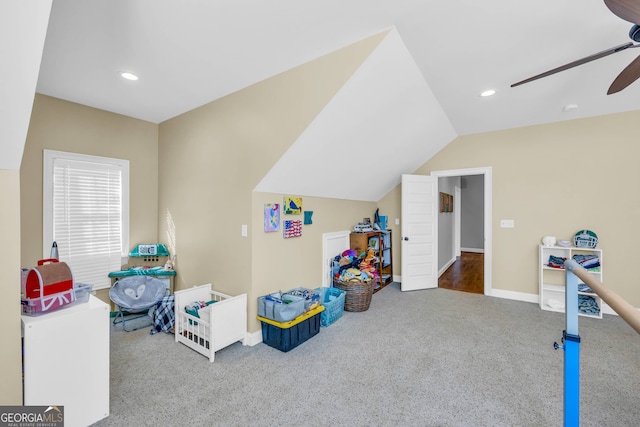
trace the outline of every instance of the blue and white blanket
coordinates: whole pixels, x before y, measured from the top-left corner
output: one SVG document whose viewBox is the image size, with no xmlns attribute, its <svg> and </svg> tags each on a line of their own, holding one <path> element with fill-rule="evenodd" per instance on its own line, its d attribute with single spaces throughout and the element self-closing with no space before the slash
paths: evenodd
<svg viewBox="0 0 640 427">
<path fill-rule="evenodd" d="M 167 295 L 160 300 L 156 305 L 153 315 L 153 326 L 150 332 L 152 335 L 162 331 L 170 334 L 175 324 L 175 315 L 174 311 L 175 307 L 175 302 L 174 295 Z"/>
</svg>

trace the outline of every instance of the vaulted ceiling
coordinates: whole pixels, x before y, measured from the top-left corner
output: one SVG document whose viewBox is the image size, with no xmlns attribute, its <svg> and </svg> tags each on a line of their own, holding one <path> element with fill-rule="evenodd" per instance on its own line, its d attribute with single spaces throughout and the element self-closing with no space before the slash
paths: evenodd
<svg viewBox="0 0 640 427">
<path fill-rule="evenodd" d="M 387 153 L 395 166 L 374 185 L 378 189 L 361 197 L 366 200 L 376 200 L 398 181 L 400 173 L 410 173 L 456 136 L 633 110 L 640 108 L 640 82 L 636 82 L 618 94 L 606 96 L 607 88 L 618 74 L 640 51 L 630 49 L 512 89 L 510 84 L 571 61 L 628 41 L 629 23 L 612 14 L 602 0 L 451 1 L 379 0 L 276 0 L 267 2 L 256 0 L 54 0 L 36 89 L 39 93 L 158 123 L 373 35 L 388 31 L 383 41 L 256 189 L 264 191 L 287 190 L 277 171 L 295 164 L 299 152 L 314 150 L 315 140 L 344 140 L 339 135 L 348 135 L 355 153 L 365 139 L 370 150 Z M 302 183 L 317 196 L 348 197 L 325 189 L 335 187 L 317 171 L 307 169 L 308 182 Z M 124 81 L 117 73 L 126 70 L 138 73 L 139 81 Z M 389 152 L 389 129 L 393 129 L 397 150 Z M 487 89 L 496 89 L 495 96 L 484 98 L 478 94 Z M 563 111 L 568 104 L 578 107 Z M 344 120 L 346 110 L 353 112 Z"/>
</svg>

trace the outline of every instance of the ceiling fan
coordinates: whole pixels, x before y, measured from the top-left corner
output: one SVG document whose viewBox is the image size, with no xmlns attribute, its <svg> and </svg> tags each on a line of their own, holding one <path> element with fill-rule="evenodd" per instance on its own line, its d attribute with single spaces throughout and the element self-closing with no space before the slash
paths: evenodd
<svg viewBox="0 0 640 427">
<path fill-rule="evenodd" d="M 616 15 L 621 18 L 634 24 L 629 33 L 629 37 L 635 42 L 640 42 L 640 0 L 603 0 L 607 7 Z M 611 48 L 569 63 L 510 85 L 514 87 L 575 67 L 630 48 L 640 47 L 640 44 L 635 44 L 631 41 Z M 635 81 L 640 77 L 640 55 L 619 74 L 608 89 L 607 95 L 616 93 L 624 89 Z"/>
</svg>

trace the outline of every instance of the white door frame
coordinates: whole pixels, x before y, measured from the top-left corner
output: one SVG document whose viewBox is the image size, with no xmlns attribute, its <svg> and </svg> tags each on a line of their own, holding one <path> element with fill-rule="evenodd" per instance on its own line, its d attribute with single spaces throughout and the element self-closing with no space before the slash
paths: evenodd
<svg viewBox="0 0 640 427">
<path fill-rule="evenodd" d="M 350 231 L 348 230 L 336 232 L 323 233 L 322 238 L 322 287 L 332 287 L 332 282 L 331 278 L 332 274 L 330 270 L 331 261 L 336 255 L 340 254 L 345 250 L 350 248 Z"/>
<path fill-rule="evenodd" d="M 438 177 L 449 177 L 475 175 L 484 175 L 484 295 L 492 296 L 492 276 L 491 272 L 492 258 L 492 167 L 480 167 L 478 168 L 473 168 L 438 171 L 432 171 L 430 175 Z"/>
<path fill-rule="evenodd" d="M 459 184 L 454 187 L 454 206 L 458 206 L 454 210 L 454 242 L 453 246 L 454 252 L 454 256 L 457 257 L 461 256 L 461 196 L 461 185 Z"/>
</svg>

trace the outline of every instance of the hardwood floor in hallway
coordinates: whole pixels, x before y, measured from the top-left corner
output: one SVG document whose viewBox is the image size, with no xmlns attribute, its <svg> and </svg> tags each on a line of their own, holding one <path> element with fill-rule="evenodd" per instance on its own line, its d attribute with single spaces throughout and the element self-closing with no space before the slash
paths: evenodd
<svg viewBox="0 0 640 427">
<path fill-rule="evenodd" d="M 438 281 L 438 287 L 448 289 L 473 293 L 484 294 L 484 253 L 461 252 L 461 255 L 440 277 Z"/>
</svg>

